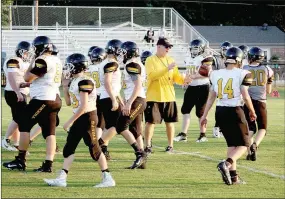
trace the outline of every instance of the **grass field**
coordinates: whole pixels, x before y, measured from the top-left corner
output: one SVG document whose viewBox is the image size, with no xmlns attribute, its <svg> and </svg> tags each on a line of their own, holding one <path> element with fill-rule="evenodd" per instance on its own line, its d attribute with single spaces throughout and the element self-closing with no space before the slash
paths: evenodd
<svg viewBox="0 0 285 199">
<path fill-rule="evenodd" d="M 194 114 L 191 115 L 192 121 L 189 133 L 188 143 L 174 143 L 175 154 L 166 154 L 163 149 L 168 145 L 164 125 L 156 125 L 153 143 L 155 145 L 154 152 L 149 159 L 145 170 L 127 170 L 123 168 L 129 166 L 134 160 L 134 155 L 132 149 L 122 137 L 118 135 L 110 142 L 109 149 L 113 160 L 109 162 L 109 167 L 117 184 L 115 188 L 96 189 L 92 187 L 101 180 L 101 173 L 97 163 L 93 162 L 82 140 L 76 152 L 76 158 L 68 176 L 68 187 L 64 188 L 49 187 L 43 182 L 42 178 L 55 178 L 58 170 L 62 169 L 63 155 L 56 155 L 53 166 L 54 172 L 50 174 L 44 173 L 33 173 L 32 169 L 39 167 L 45 156 L 45 143 L 42 136 L 38 136 L 30 150 L 27 163 L 27 172 L 9 171 L 2 167 L 2 198 L 285 198 L 284 181 L 284 140 L 284 89 L 280 89 L 281 98 L 268 98 L 268 133 L 258 151 L 257 162 L 246 161 L 244 156 L 238 163 L 238 171 L 247 184 L 243 185 L 228 186 L 222 183 L 220 174 L 216 168 L 218 161 L 226 157 L 226 144 L 224 139 L 212 138 L 212 128 L 214 121 L 214 108 L 209 116 L 208 135 L 209 142 L 203 143 L 194 142 L 199 135 L 198 122 Z M 63 130 L 62 126 L 72 112 L 69 107 L 63 106 L 60 114 L 61 126 L 57 128 L 57 142 L 62 150 L 65 143 L 66 134 Z M 4 135 L 11 117 L 10 111 L 2 97 L 2 137 Z M 12 160 L 17 153 L 2 150 L 2 162 Z M 178 106 L 182 105 L 183 93 L 182 89 L 176 89 L 177 101 Z M 180 131 L 181 119 L 180 114 L 180 122 L 176 124 L 176 133 Z"/>
</svg>

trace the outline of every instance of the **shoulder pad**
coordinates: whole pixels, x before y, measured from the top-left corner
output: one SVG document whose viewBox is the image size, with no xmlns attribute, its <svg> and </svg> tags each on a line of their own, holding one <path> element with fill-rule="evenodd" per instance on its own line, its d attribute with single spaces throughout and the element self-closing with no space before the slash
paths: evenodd
<svg viewBox="0 0 285 199">
<path fill-rule="evenodd" d="M 132 62 L 126 65 L 126 71 L 130 74 L 141 74 L 141 66 L 137 63 Z"/>
<path fill-rule="evenodd" d="M 114 62 L 111 62 L 107 63 L 104 67 L 104 73 L 108 73 L 117 71 L 118 67 L 119 67 L 118 63 Z"/>
<path fill-rule="evenodd" d="M 247 73 L 244 78 L 242 84 L 243 85 L 248 86 L 252 85 L 253 80 L 252 75 L 251 73 Z"/>
<path fill-rule="evenodd" d="M 78 82 L 78 87 L 80 92 L 87 92 L 89 94 L 93 91 L 94 87 L 94 83 L 89 79 L 84 79 Z"/>
<path fill-rule="evenodd" d="M 11 58 L 13 59 L 9 59 L 7 62 L 7 68 L 20 68 L 19 64 L 20 64 L 18 60 Z"/>
</svg>

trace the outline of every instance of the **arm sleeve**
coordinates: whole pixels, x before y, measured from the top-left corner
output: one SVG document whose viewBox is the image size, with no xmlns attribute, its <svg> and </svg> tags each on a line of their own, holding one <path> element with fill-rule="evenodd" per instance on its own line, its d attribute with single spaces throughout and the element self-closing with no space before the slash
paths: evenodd
<svg viewBox="0 0 285 199">
<path fill-rule="evenodd" d="M 184 79 L 183 75 L 179 72 L 177 65 L 173 70 L 174 74 L 173 72 L 173 79 L 176 84 L 182 85 L 184 83 Z"/>
<path fill-rule="evenodd" d="M 41 77 L 47 73 L 47 64 L 45 60 L 41 59 L 37 59 L 35 62 L 35 66 L 32 68 L 30 72 L 33 74 L 39 76 L 37 77 Z"/>
<path fill-rule="evenodd" d="M 244 76 L 243 80 L 241 85 L 248 86 L 250 86 L 252 84 L 253 80 L 251 72 L 248 71 L 248 73 L 245 73 Z"/>
<path fill-rule="evenodd" d="M 7 64 L 7 72 L 18 72 L 20 67 L 19 64 L 18 60 L 14 59 L 10 59 L 9 62 L 8 60 L 6 66 Z"/>
<path fill-rule="evenodd" d="M 107 73 L 109 73 L 117 71 L 118 67 L 119 67 L 118 64 L 119 63 L 113 62 L 109 62 L 111 63 L 107 63 L 104 67 L 104 74 Z"/>
<path fill-rule="evenodd" d="M 153 63 L 150 56 L 146 60 L 145 66 L 146 68 L 147 78 L 151 81 L 157 80 L 159 78 L 168 72 L 168 68 L 166 67 L 160 70 L 157 70 Z"/>
<path fill-rule="evenodd" d="M 94 83 L 90 80 L 82 80 L 79 82 L 78 83 L 79 92 L 87 92 L 89 94 L 93 91 L 94 87 Z"/>
<path fill-rule="evenodd" d="M 131 76 L 132 81 L 136 81 L 138 79 L 138 75 L 142 74 L 141 73 L 141 66 L 139 64 L 135 63 L 131 62 L 133 63 L 130 63 L 126 65 L 126 69 L 127 73 Z"/>
</svg>

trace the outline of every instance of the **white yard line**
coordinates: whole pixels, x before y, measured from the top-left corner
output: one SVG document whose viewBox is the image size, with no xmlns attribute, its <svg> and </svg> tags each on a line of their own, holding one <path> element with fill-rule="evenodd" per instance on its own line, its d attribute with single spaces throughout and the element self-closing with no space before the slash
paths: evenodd
<svg viewBox="0 0 285 199">
<path fill-rule="evenodd" d="M 208 160 L 217 162 L 222 161 L 217 159 L 216 159 L 209 156 L 204 155 L 199 152 L 187 152 L 174 150 L 173 153 L 173 154 L 182 155 L 188 155 L 197 157 Z M 264 171 L 251 167 L 240 165 L 238 165 L 238 167 L 246 169 L 252 172 L 259 173 L 261 173 L 275 178 L 279 178 L 283 180 L 285 180 L 285 175 L 280 175 L 272 173 L 273 172 Z M 164 147 L 157 146 L 153 146 L 154 148 L 165 149 Z"/>
</svg>

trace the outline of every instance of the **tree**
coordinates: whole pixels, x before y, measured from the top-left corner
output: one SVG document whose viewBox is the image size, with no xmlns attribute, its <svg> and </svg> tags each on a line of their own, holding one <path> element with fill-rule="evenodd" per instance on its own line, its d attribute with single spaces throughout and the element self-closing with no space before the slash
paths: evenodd
<svg viewBox="0 0 285 199">
<path fill-rule="evenodd" d="M 1 18 L 2 18 L 1 20 L 2 26 L 9 26 L 10 22 L 9 15 L 9 5 L 12 4 L 13 4 L 13 0 L 2 0 L 2 9 Z"/>
</svg>

